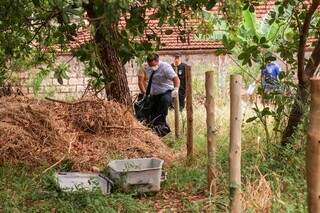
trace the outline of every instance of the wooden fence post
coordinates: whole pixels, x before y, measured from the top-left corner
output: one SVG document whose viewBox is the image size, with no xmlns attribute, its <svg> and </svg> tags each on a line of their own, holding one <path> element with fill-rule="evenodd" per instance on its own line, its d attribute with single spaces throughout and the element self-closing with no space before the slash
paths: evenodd
<svg viewBox="0 0 320 213">
<path fill-rule="evenodd" d="M 320 212 L 320 152 L 320 95 L 320 79 L 311 79 L 311 105 L 309 117 L 308 139 L 306 149 L 306 165 L 307 177 L 308 199 L 308 212 L 312 213 L 316 213 Z"/>
<path fill-rule="evenodd" d="M 186 68 L 186 102 L 187 122 L 187 157 L 190 159 L 192 159 L 193 155 L 193 115 L 192 96 L 192 77 L 191 68 L 192 67 L 188 66 Z"/>
<path fill-rule="evenodd" d="M 174 115 L 175 119 L 175 138 L 178 139 L 180 135 L 179 130 L 180 132 L 179 121 L 179 110 L 180 112 L 179 105 L 179 96 L 178 96 L 174 98 L 174 113 L 175 117 Z"/>
<path fill-rule="evenodd" d="M 207 126 L 207 141 L 208 163 L 208 189 L 210 193 L 214 196 L 216 193 L 216 152 L 215 131 L 215 114 L 214 93 L 214 73 L 213 71 L 209 71 L 205 73 L 206 102 L 205 107 L 206 105 L 207 119 L 206 118 Z"/>
<path fill-rule="evenodd" d="M 230 180 L 229 186 L 230 192 L 230 213 L 241 213 L 241 120 L 242 122 L 241 115 L 241 99 L 242 79 L 240 75 L 231 75 L 230 80 L 230 137 L 229 158 Z"/>
</svg>

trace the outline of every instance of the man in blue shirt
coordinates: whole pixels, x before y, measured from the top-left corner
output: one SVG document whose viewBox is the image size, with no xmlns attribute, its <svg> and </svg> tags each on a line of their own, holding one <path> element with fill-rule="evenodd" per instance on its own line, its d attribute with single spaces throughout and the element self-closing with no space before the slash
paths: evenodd
<svg viewBox="0 0 320 213">
<path fill-rule="evenodd" d="M 281 89 L 279 79 L 281 71 L 281 69 L 279 65 L 275 63 L 268 63 L 261 71 L 260 79 L 259 77 L 257 80 L 258 81 L 262 80 L 261 81 L 263 90 L 266 94 L 273 92 L 281 92 Z"/>
</svg>

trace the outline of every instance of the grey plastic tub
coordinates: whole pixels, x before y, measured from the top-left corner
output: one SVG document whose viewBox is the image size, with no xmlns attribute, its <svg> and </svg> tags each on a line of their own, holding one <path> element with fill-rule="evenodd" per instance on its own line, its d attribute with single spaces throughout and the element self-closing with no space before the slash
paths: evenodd
<svg viewBox="0 0 320 213">
<path fill-rule="evenodd" d="M 61 190 L 69 192 L 79 190 L 87 190 L 91 191 L 95 188 L 100 188 L 103 194 L 110 194 L 112 186 L 112 181 L 106 177 L 100 174 L 94 173 L 90 173 L 70 172 L 61 172 L 56 174 L 57 182 Z"/>
<path fill-rule="evenodd" d="M 155 192 L 160 190 L 161 175 L 162 171 L 163 160 L 155 158 L 141 158 L 139 159 L 116 160 L 111 161 L 108 165 L 107 170 L 110 177 L 113 180 L 126 190 L 132 189 L 132 188 L 140 192 Z"/>
</svg>

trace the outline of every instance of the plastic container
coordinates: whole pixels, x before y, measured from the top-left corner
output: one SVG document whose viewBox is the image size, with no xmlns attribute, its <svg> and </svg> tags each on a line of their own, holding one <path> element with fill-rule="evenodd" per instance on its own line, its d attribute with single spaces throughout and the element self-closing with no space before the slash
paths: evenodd
<svg viewBox="0 0 320 213">
<path fill-rule="evenodd" d="M 142 158 L 138 159 L 118 160 L 111 161 L 108 165 L 107 170 L 109 177 L 124 189 L 127 190 L 133 189 L 139 192 L 155 192 L 160 190 L 160 186 L 162 170 L 163 160 L 155 158 Z"/>
<path fill-rule="evenodd" d="M 247 95 L 251 96 L 252 95 L 253 95 L 256 88 L 256 83 L 255 82 L 251 84 L 250 84 L 247 90 Z"/>
<path fill-rule="evenodd" d="M 94 173 L 90 173 L 70 172 L 61 172 L 56 174 L 57 181 L 59 186 L 61 190 L 71 192 L 71 191 L 82 190 L 87 190 L 91 191 L 95 188 L 100 188 L 103 194 L 110 194 L 113 182 L 111 180 L 104 176 L 100 174 Z"/>
</svg>

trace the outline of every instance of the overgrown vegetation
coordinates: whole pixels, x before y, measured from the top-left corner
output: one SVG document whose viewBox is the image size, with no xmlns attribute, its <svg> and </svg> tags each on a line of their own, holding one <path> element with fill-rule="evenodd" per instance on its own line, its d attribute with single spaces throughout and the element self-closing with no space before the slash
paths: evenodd
<svg viewBox="0 0 320 213">
<path fill-rule="evenodd" d="M 285 70 L 286 76 L 283 84 L 292 92 L 285 101 L 286 104 L 278 101 L 278 98 L 270 97 L 278 110 L 279 112 L 285 108 L 290 112 L 287 114 L 283 114 L 282 119 L 285 125 L 282 129 L 283 131 L 281 143 L 286 146 L 291 140 L 294 133 L 298 126 L 304 119 L 305 111 L 308 107 L 310 99 L 309 94 L 309 80 L 317 70 L 320 61 L 319 16 L 317 9 L 320 5 L 320 1 L 310 1 L 291 0 L 287 1 L 276 1 L 274 8 L 261 18 L 256 19 L 255 9 L 257 5 L 265 3 L 266 1 L 234 1 L 232 10 L 225 4 L 221 7 L 224 14 L 222 17 L 205 12 L 202 13 L 205 20 L 199 29 L 199 38 L 203 39 L 207 38 L 221 41 L 224 45 L 224 49 L 218 50 L 217 54 L 227 54 L 236 55 L 241 64 L 255 67 L 262 68 L 267 64 L 276 60 L 286 64 L 287 70 Z M 306 47 L 310 47 L 311 57 L 306 56 Z M 265 109 L 261 111 L 265 115 L 269 115 L 274 114 Z M 297 76 L 294 80 L 290 77 L 293 75 Z M 247 75 L 253 75 L 249 71 Z"/>
<path fill-rule="evenodd" d="M 198 212 L 204 209 L 214 208 L 215 212 L 226 212 L 229 204 L 228 179 L 228 145 L 229 141 L 228 132 L 228 105 L 217 107 L 217 123 L 218 127 L 217 142 L 218 192 L 217 197 L 212 197 L 206 190 L 206 151 L 205 110 L 203 104 L 197 104 L 195 112 L 195 132 L 196 154 L 195 161 L 188 167 L 184 154 L 179 154 L 185 147 L 184 138 L 176 142 L 173 135 L 166 138 L 166 142 L 170 145 L 180 157 L 172 166 L 166 169 L 168 174 L 167 179 L 158 195 L 148 195 L 126 194 L 117 192 L 109 196 L 104 196 L 99 191 L 90 193 L 86 192 L 66 193 L 60 192 L 53 182 L 53 171 L 41 175 L 42 170 L 33 171 L 29 168 L 6 165 L 0 165 L 0 210 L 6 212 L 22 211 L 27 212 L 45 212 L 50 211 L 67 212 L 155 212 L 161 207 L 169 209 L 171 208 L 185 211 Z M 246 212 L 266 211 L 271 212 L 306 212 L 306 184 L 304 178 L 304 151 L 303 134 L 296 134 L 294 145 L 282 148 L 272 135 L 271 141 L 267 141 L 264 135 L 264 130 L 259 121 L 243 124 L 242 173 L 243 204 Z M 250 109 L 246 117 L 251 117 L 255 113 Z"/>
<path fill-rule="evenodd" d="M 302 1 L 292 0 L 277 3 L 276 9 L 272 11 L 260 22 L 254 18 L 254 2 L 237 0 L 231 5 L 227 2 L 224 6 L 224 21 L 207 14 L 203 15 L 205 19 L 199 29 L 204 32 L 204 36 L 220 39 L 226 48 L 218 52 L 222 54 L 232 54 L 238 57 L 233 61 L 240 64 L 230 69 L 229 73 L 241 73 L 244 77 L 245 83 L 249 84 L 262 67 L 267 63 L 280 58 L 291 66 L 280 79 L 285 93 L 264 95 L 258 88 L 258 95 L 264 96 L 269 105 L 248 102 L 242 129 L 242 174 L 243 206 L 246 212 L 306 212 L 306 204 L 305 162 L 304 155 L 306 122 L 303 118 L 308 109 L 308 94 L 302 96 L 307 90 L 307 80 L 302 78 L 307 74 L 312 73 L 319 64 L 320 58 L 318 53 L 320 49 L 319 30 L 319 17 L 314 15 Z M 72 39 L 81 27 L 85 26 L 83 17 L 85 9 L 89 14 L 89 21 L 93 26 L 94 43 L 89 42 L 73 53 L 87 65 L 86 72 L 97 80 L 96 84 L 100 86 L 112 82 L 115 73 L 120 76 L 118 92 L 127 93 L 124 77 L 123 63 L 152 49 L 152 44 L 159 44 L 158 35 L 151 34 L 147 43 L 139 44 L 133 39 L 143 34 L 145 28 L 144 15 L 146 10 L 155 7 L 160 9 L 155 18 L 160 19 L 160 23 L 180 24 L 186 20 L 185 14 L 175 14 L 177 5 L 162 1 L 158 3 L 149 0 L 145 7 L 130 1 L 113 1 L 109 3 L 98 1 L 24 1 L 11 5 L 11 1 L 4 1 L 1 7 L 0 17 L 7 17 L 6 22 L 0 22 L 0 28 L 4 33 L 0 35 L 0 82 L 1 86 L 12 70 L 17 70 L 22 66 L 26 67 L 47 63 L 48 67 L 44 68 L 37 74 L 33 83 L 35 91 L 39 90 L 41 82 L 52 70 L 60 83 L 67 77 L 67 67 L 62 65 L 57 67 L 53 66 L 56 49 L 50 48 L 61 43 L 60 49 L 65 50 Z M 195 106 L 195 129 L 196 157 L 190 166 L 185 160 L 185 137 L 176 141 L 171 134 L 164 140 L 180 157 L 174 164 L 167 168 L 168 177 L 161 190 L 156 196 L 119 193 L 118 191 L 106 197 L 99 192 L 88 192 L 62 193 L 54 184 L 52 171 L 42 174 L 42 170 L 35 170 L 22 166 L 0 165 L 0 212 L 11 212 L 153 212 L 162 208 L 196 212 L 210 209 L 216 212 L 226 212 L 229 204 L 228 166 L 229 120 L 227 90 L 217 91 L 218 96 L 216 113 L 217 117 L 217 136 L 218 196 L 212 197 L 206 190 L 206 134 L 204 100 L 204 81 L 200 78 L 194 78 Z M 290 135 L 291 143 L 285 147 L 280 144 L 281 135 L 293 114 L 297 112 L 300 117 L 294 133 Z M 301 57 L 308 35 L 313 36 L 318 40 L 311 60 L 306 64 Z M 129 28 L 121 32 L 111 27 L 128 11 L 132 15 L 127 19 Z M 188 1 L 192 11 L 196 11 L 204 5 L 211 9 L 216 1 Z M 110 20 L 102 14 L 115 10 L 115 16 Z M 77 26 L 71 21 L 76 15 L 82 19 Z M 214 27 L 221 27 L 224 33 L 214 34 Z M 119 93 L 115 95 L 123 102 L 128 102 L 120 97 Z M 48 48 L 48 54 L 42 54 L 44 48 Z M 198 67 L 204 71 L 213 67 Z M 305 23 L 311 34 L 300 23 Z M 293 76 L 298 73 L 298 84 Z M 296 61 L 294 57 L 297 52 L 300 56 Z M 110 56 L 101 53 L 112 52 Z M 307 23 L 309 15 L 311 22 Z M 32 18 L 25 20 L 25 16 Z M 181 1 L 169 1 L 175 3 Z"/>
</svg>

